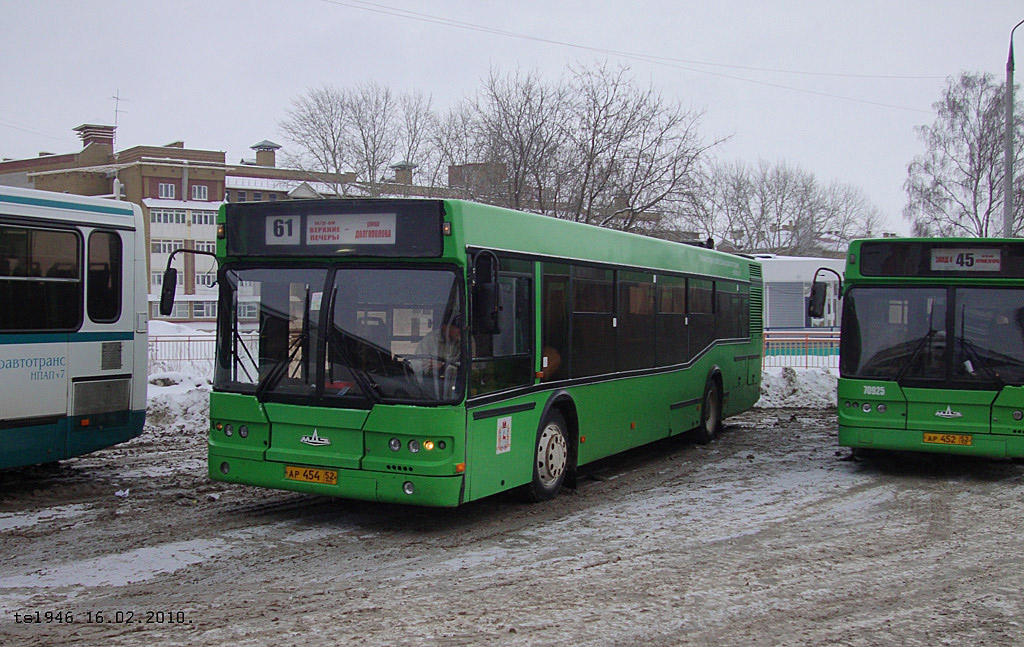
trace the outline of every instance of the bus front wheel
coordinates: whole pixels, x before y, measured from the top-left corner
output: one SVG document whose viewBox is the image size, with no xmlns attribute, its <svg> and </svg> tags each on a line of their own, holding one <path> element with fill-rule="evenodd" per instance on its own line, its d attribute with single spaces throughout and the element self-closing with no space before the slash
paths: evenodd
<svg viewBox="0 0 1024 647">
<path fill-rule="evenodd" d="M 706 444 L 710 442 L 719 434 L 722 424 L 722 410 L 720 389 L 716 380 L 711 379 L 706 386 L 702 402 L 701 422 L 699 427 L 695 430 L 694 439 L 698 444 Z"/>
<path fill-rule="evenodd" d="M 568 435 L 564 417 L 557 411 L 552 411 L 547 415 L 538 432 L 533 469 L 533 477 L 527 492 L 529 499 L 536 502 L 549 499 L 557 495 L 566 477 L 569 467 L 569 450 Z"/>
</svg>

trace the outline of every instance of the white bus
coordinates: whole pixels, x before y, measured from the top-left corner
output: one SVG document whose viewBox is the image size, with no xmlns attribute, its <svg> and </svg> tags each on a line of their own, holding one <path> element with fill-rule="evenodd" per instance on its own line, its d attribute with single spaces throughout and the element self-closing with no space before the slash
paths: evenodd
<svg viewBox="0 0 1024 647">
<path fill-rule="evenodd" d="M 145 417 L 147 340 L 145 230 L 140 207 L 132 203 L 0 186 L 0 468 L 51 462 L 79 455 L 131 439 L 142 432 Z"/>
</svg>

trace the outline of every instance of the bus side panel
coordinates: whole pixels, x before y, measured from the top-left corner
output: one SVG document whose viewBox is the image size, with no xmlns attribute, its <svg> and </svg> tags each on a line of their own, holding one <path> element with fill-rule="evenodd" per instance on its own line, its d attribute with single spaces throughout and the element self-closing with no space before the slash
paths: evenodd
<svg viewBox="0 0 1024 647">
<path fill-rule="evenodd" d="M 761 355 L 754 357 L 734 354 L 741 351 L 729 350 L 733 357 L 725 357 L 722 362 L 723 374 L 723 388 L 727 395 L 723 403 L 723 418 L 750 410 L 760 397 Z M 732 346 L 727 348 L 735 349 L 738 347 Z"/>
<path fill-rule="evenodd" d="M 468 410 L 467 457 L 467 500 L 474 500 L 529 483 L 533 475 L 533 460 L 542 410 L 549 394 L 543 393 L 505 401 L 498 404 Z"/>
<path fill-rule="evenodd" d="M 580 439 L 578 464 L 582 465 L 601 458 L 669 436 L 670 430 L 670 405 L 682 399 L 697 397 L 688 392 L 685 382 L 681 381 L 684 373 L 677 372 L 633 379 L 621 379 L 575 388 L 572 392 L 577 405 Z"/>
<path fill-rule="evenodd" d="M 30 418 L 54 416 L 63 416 L 67 414 L 67 384 L 69 372 L 68 346 L 66 342 L 53 343 L 9 344 L 0 343 L 0 391 L 0 411 L 18 411 L 18 418 Z"/>
<path fill-rule="evenodd" d="M 63 417 L 57 420 L 33 425 L 9 427 L 0 429 L 0 445 L 5 449 L 0 454 L 0 468 L 5 468 L 51 462 L 64 458 L 65 442 L 67 431 L 67 419 Z"/>
<path fill-rule="evenodd" d="M 0 432 L 0 467 L 10 467 L 55 461 L 65 457 L 67 425 L 67 401 L 68 363 L 66 342 L 28 344 L 0 344 L 0 412 L 18 411 L 17 419 L 6 422 Z"/>
</svg>

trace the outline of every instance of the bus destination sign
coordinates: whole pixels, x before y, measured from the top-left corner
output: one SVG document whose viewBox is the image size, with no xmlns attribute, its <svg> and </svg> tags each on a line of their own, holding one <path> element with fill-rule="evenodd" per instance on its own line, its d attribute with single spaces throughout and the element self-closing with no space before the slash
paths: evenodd
<svg viewBox="0 0 1024 647">
<path fill-rule="evenodd" d="M 310 245 L 394 245 L 396 241 L 396 215 L 392 212 L 378 214 L 308 214 L 305 220 L 305 244 Z M 301 244 L 302 217 L 298 215 L 268 215 L 266 219 L 266 246 Z"/>
<path fill-rule="evenodd" d="M 931 248 L 931 271 L 968 272 L 999 272 L 1001 268 L 1001 250 L 997 248 Z"/>
<path fill-rule="evenodd" d="M 441 256 L 443 251 L 442 226 L 444 211 L 442 201 L 415 199 L 345 199 L 296 200 L 225 205 L 225 253 L 230 256 L 392 257 L 424 258 Z"/>
</svg>

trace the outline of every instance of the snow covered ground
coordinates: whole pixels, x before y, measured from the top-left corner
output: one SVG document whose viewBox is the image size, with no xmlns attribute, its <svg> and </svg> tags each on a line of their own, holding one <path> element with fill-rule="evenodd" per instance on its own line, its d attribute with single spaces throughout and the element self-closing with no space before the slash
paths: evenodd
<svg viewBox="0 0 1024 647">
<path fill-rule="evenodd" d="M 728 419 L 722 435 L 707 446 L 672 438 L 588 466 L 575 488 L 536 506 L 504 494 L 444 511 L 350 501 L 209 481 L 205 460 L 209 371 L 184 366 L 151 375 L 146 433 L 130 442 L 54 465 L 0 471 L 0 647 L 165 647 L 198 644 L 208 647 L 376 645 L 424 647 L 437 645 L 667 647 L 694 645 L 846 646 L 865 647 L 956 645 L 1019 646 L 1024 605 L 1020 506 L 1024 499 L 1024 469 L 1009 462 L 912 456 L 856 462 L 835 445 L 834 374 L 825 370 L 771 369 L 764 372 L 764 396 L 756 409 Z"/>
</svg>

